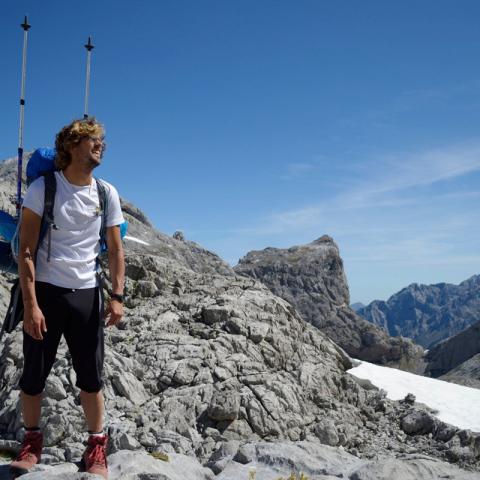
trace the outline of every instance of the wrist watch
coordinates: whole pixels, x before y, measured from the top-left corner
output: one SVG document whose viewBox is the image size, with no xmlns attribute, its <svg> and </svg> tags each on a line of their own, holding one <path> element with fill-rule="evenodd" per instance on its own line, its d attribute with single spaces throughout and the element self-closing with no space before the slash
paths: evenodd
<svg viewBox="0 0 480 480">
<path fill-rule="evenodd" d="M 119 302 L 119 303 L 123 303 L 124 299 L 124 295 L 115 293 L 114 293 L 110 295 L 111 300 L 115 300 Z"/>
</svg>

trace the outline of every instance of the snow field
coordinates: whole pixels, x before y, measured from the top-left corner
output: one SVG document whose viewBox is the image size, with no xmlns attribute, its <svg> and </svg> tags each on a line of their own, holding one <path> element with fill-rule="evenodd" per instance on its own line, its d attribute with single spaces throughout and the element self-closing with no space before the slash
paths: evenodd
<svg viewBox="0 0 480 480">
<path fill-rule="evenodd" d="M 436 411 L 435 416 L 445 422 L 462 429 L 469 429 L 476 432 L 480 432 L 480 390 L 406 372 L 392 368 L 384 367 L 361 361 L 360 365 L 347 371 L 358 378 L 371 380 L 372 384 L 386 391 L 388 399 L 397 400 L 403 399 L 409 393 L 415 395 L 417 402 L 423 403 Z"/>
</svg>

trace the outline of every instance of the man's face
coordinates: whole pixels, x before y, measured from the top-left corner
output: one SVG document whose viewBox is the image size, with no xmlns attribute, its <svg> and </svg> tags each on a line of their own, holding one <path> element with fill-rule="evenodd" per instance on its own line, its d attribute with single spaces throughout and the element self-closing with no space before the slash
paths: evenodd
<svg viewBox="0 0 480 480">
<path fill-rule="evenodd" d="M 84 136 L 77 145 L 73 148 L 71 152 L 73 158 L 77 158 L 83 162 L 87 162 L 92 169 L 100 165 L 103 149 L 103 137 L 97 136 Z"/>
</svg>

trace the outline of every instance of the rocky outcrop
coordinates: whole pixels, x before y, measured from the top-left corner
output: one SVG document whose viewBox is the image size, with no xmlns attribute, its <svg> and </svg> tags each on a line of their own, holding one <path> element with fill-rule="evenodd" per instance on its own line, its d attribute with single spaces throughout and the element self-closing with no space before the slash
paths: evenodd
<svg viewBox="0 0 480 480">
<path fill-rule="evenodd" d="M 468 386 L 477 386 L 480 382 L 480 365 L 479 361 L 480 347 L 480 321 L 473 325 L 462 332 L 437 345 L 428 352 L 425 358 L 427 363 L 425 373 L 433 377 L 441 377 L 453 381 L 458 378 L 459 382 Z"/>
<path fill-rule="evenodd" d="M 385 330 L 391 335 L 408 337 L 426 348 L 430 348 L 437 343 L 457 334 L 480 320 L 480 275 L 476 275 L 457 285 L 443 283 L 432 285 L 413 284 L 403 289 L 385 301 L 374 301 L 364 308 L 358 311 L 359 315 Z"/>
<path fill-rule="evenodd" d="M 217 477 L 212 470 L 204 467 L 193 457 L 173 453 L 160 459 L 142 452 L 120 451 L 108 457 L 110 480 L 202 480 L 278 480 L 282 478 L 307 478 L 313 480 L 332 480 L 340 478 L 355 480 L 436 480 L 442 478 L 449 478 L 459 480 L 477 480 L 478 474 L 474 472 L 469 472 L 452 465 L 427 456 L 416 454 L 405 454 L 396 458 L 380 457 L 374 461 L 363 460 L 340 449 L 307 441 L 298 442 L 266 442 L 246 443 L 240 446 L 232 442 L 218 453 L 216 462 L 222 462 L 225 466 Z M 78 472 L 77 465 L 70 463 L 61 463 L 57 465 L 40 465 L 34 468 L 32 472 L 22 477 L 26 480 L 76 480 L 99 479 L 97 476 Z M 0 479 L 7 478 L 7 465 L 0 465 Z"/>
<path fill-rule="evenodd" d="M 289 304 L 271 293 L 261 284 L 248 279 L 193 272 L 166 258 L 138 253 L 127 261 L 127 315 L 122 329 L 108 330 L 106 338 L 106 376 L 105 397 L 116 448 L 126 445 L 196 454 L 202 458 L 209 456 L 220 438 L 227 440 L 284 438 L 299 440 L 329 417 L 323 406 L 324 398 L 339 404 L 351 423 L 357 415 L 355 403 L 366 401 L 368 396 L 344 371 L 352 365 L 345 353 L 313 327 L 304 323 Z M 65 451 L 67 456 L 76 456 L 81 448 L 83 422 L 69 356 L 62 344 L 47 387 L 48 395 L 44 404 L 46 444 Z M 7 438 L 18 439 L 21 432 L 17 384 L 21 371 L 15 366 L 21 364 L 21 332 L 7 337 L 0 364 L 0 430 Z"/>
<path fill-rule="evenodd" d="M 410 341 L 402 338 L 390 338 L 388 334 L 357 315 L 349 306 L 349 290 L 338 248 L 334 241 L 329 236 L 324 236 L 309 244 L 283 249 L 269 248 L 259 251 L 252 251 L 242 258 L 234 269 L 238 273 L 261 281 L 275 294 L 290 302 L 306 321 L 318 328 L 339 345 L 350 355 L 363 360 L 415 370 L 422 350 Z"/>
<path fill-rule="evenodd" d="M 438 378 L 443 380 L 466 386 L 480 389 L 480 352 Z"/>
<path fill-rule="evenodd" d="M 139 480 L 143 479 L 154 480 L 214 480 L 214 475 L 211 470 L 201 465 L 194 457 L 173 453 L 160 457 L 151 455 L 145 452 L 123 450 L 108 456 L 109 474 L 109 480 Z M 96 475 L 79 472 L 79 465 L 72 463 L 59 463 L 57 464 L 41 464 L 34 467 L 30 473 L 22 476 L 22 480 L 46 480 L 50 479 L 61 480 L 98 480 L 102 478 Z M 9 478 L 7 465 L 0 466 L 0 480 Z M 4 470 L 5 476 L 1 475 Z"/>
</svg>

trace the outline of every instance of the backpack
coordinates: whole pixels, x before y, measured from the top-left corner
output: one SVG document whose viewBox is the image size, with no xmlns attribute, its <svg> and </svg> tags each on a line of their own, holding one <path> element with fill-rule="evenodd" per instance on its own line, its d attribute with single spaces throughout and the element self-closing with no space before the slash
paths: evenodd
<svg viewBox="0 0 480 480">
<path fill-rule="evenodd" d="M 51 148 L 39 148 L 34 151 L 29 160 L 26 167 L 27 185 L 28 186 L 36 179 L 44 175 L 48 172 L 53 172 L 57 170 L 55 164 L 56 150 Z"/>
</svg>

